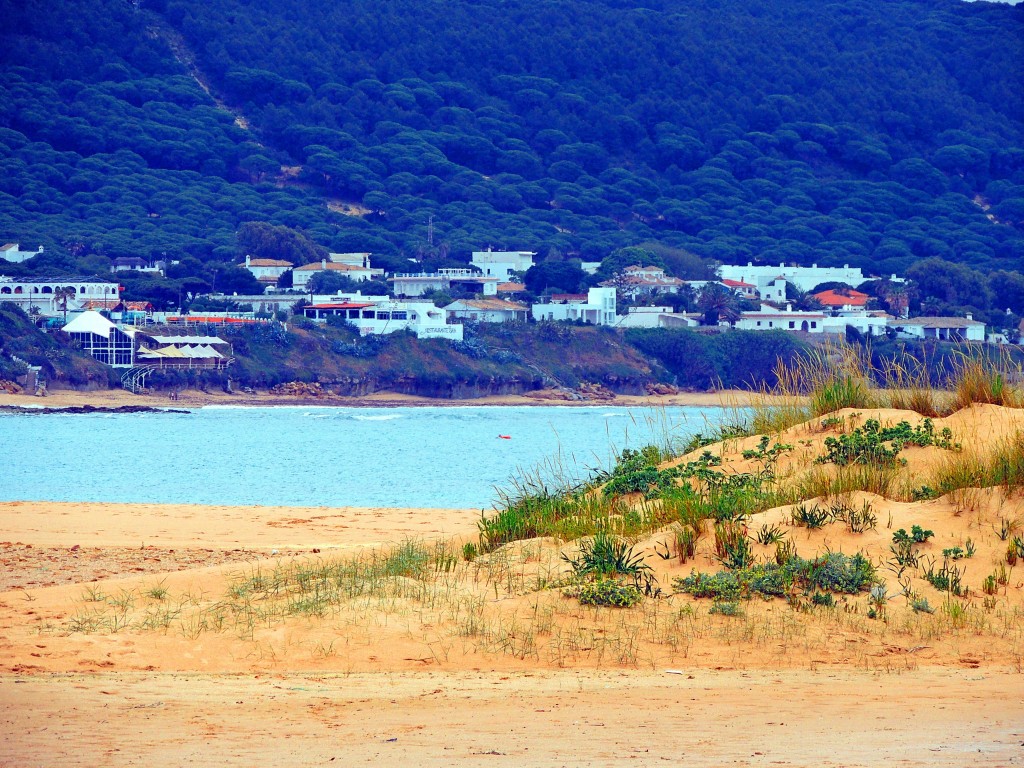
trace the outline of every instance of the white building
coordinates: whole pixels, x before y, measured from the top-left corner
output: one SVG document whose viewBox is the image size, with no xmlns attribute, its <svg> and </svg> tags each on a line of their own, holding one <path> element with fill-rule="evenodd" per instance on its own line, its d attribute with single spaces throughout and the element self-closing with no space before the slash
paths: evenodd
<svg viewBox="0 0 1024 768">
<path fill-rule="evenodd" d="M 372 268 L 370 259 L 372 255 L 370 252 L 334 253 L 328 253 L 328 260 L 333 263 L 346 264 L 351 266 L 364 268 L 370 271 L 370 279 L 383 279 L 385 272 L 383 269 L 378 269 Z"/>
<path fill-rule="evenodd" d="M 629 308 L 627 314 L 618 318 L 617 326 L 624 328 L 691 327 L 695 327 L 699 325 L 701 315 L 693 313 L 676 313 L 668 306 L 638 306 Z"/>
<path fill-rule="evenodd" d="M 461 319 L 481 322 L 496 323 L 520 321 L 525 321 L 529 310 L 527 305 L 496 298 L 472 300 L 456 300 L 444 308 L 449 319 Z"/>
<path fill-rule="evenodd" d="M 73 341 L 77 342 L 82 350 L 98 361 L 114 367 L 133 367 L 135 360 L 135 329 L 120 328 L 98 312 L 88 311 L 79 315 L 63 326 L 62 330 L 70 335 Z"/>
<path fill-rule="evenodd" d="M 641 295 L 651 295 L 661 293 L 677 293 L 685 283 L 680 279 L 667 275 L 661 267 L 632 265 L 625 268 L 611 279 L 600 283 L 600 285 L 616 287 L 623 297 L 631 299 Z"/>
<path fill-rule="evenodd" d="M 842 312 L 836 315 L 826 314 L 823 324 L 824 329 L 826 333 L 845 334 L 848 326 L 852 327 L 865 336 L 884 336 L 887 327 L 894 318 L 883 312 L 851 311 L 849 312 Z"/>
<path fill-rule="evenodd" d="M 758 294 L 761 301 L 777 303 L 785 303 L 787 299 L 786 290 L 787 282 L 784 277 L 780 276 L 773 281 L 757 287 Z"/>
<path fill-rule="evenodd" d="M 317 274 L 323 272 L 329 272 L 342 275 L 358 282 L 366 281 L 372 279 L 374 270 L 367 266 L 357 265 L 339 262 L 334 262 L 325 259 L 305 265 L 293 269 L 293 289 L 304 290 L 311 279 Z"/>
<path fill-rule="evenodd" d="M 118 257 L 113 260 L 111 267 L 111 272 L 133 271 L 153 273 L 164 275 L 168 263 L 164 260 L 158 260 L 154 262 L 148 261 L 140 257 Z"/>
<path fill-rule="evenodd" d="M 502 283 L 510 280 L 513 272 L 522 273 L 534 266 L 535 253 L 526 251 L 493 251 L 489 249 L 487 251 L 473 252 L 471 262 L 484 276 L 497 277 Z"/>
<path fill-rule="evenodd" d="M 269 290 L 277 286 L 279 279 L 284 273 L 293 268 L 293 264 L 285 260 L 271 259 L 253 259 L 246 254 L 244 266 L 253 276 Z"/>
<path fill-rule="evenodd" d="M 855 290 L 838 289 L 822 291 L 812 295 L 820 302 L 824 308 L 845 313 L 862 311 L 866 308 L 870 295 Z"/>
<path fill-rule="evenodd" d="M 617 324 L 616 309 L 616 289 L 612 287 L 592 287 L 586 295 L 564 294 L 555 294 L 545 303 L 534 304 L 531 310 L 533 318 L 538 321 L 546 320 L 557 321 L 578 321 L 598 325 L 613 325 Z"/>
<path fill-rule="evenodd" d="M 12 263 L 21 263 L 35 256 L 42 254 L 44 250 L 42 245 L 36 251 L 21 251 L 19 243 L 8 243 L 0 246 L 0 258 Z"/>
<path fill-rule="evenodd" d="M 825 316 L 824 312 L 793 311 L 788 304 L 786 310 L 779 310 L 762 307 L 761 311 L 743 312 L 735 324 L 735 328 L 742 330 L 753 330 L 757 331 L 776 330 L 796 331 L 811 333 L 823 333 Z"/>
<path fill-rule="evenodd" d="M 755 284 L 738 280 L 734 280 L 730 278 L 723 278 L 721 282 L 724 286 L 738 295 L 742 298 L 755 301 L 758 297 L 758 288 Z"/>
<path fill-rule="evenodd" d="M 458 287 L 488 296 L 496 296 L 498 284 L 505 281 L 498 277 L 483 275 L 471 269 L 439 269 L 437 273 L 397 273 L 387 280 L 393 284 L 395 295 L 412 297 L 421 296 L 434 291 L 446 291 L 453 287 Z"/>
<path fill-rule="evenodd" d="M 406 329 L 411 330 L 420 338 L 445 338 L 459 342 L 463 337 L 463 326 L 459 324 L 448 324 L 445 310 L 437 308 L 430 302 L 400 301 L 384 297 L 363 297 L 360 301 L 351 296 L 340 296 L 334 301 L 310 304 L 304 307 L 303 312 L 306 317 L 318 322 L 325 322 L 329 316 L 340 317 L 358 329 L 361 335 L 387 334 Z M 371 298 L 381 300 L 370 302 Z"/>
<path fill-rule="evenodd" d="M 90 300 L 119 300 L 119 284 L 100 280 L 96 278 L 70 277 L 51 279 L 23 278 L 14 278 L 7 276 L 0 276 L 0 302 L 9 302 L 17 305 L 27 312 L 36 306 L 41 316 L 56 317 L 61 315 L 65 312 L 64 299 L 54 298 L 63 292 L 66 297 L 66 308 L 68 312 L 78 311 Z"/>
<path fill-rule="evenodd" d="M 891 320 L 889 326 L 895 329 L 898 335 L 905 338 L 916 338 L 958 342 L 967 341 L 985 341 L 985 325 L 968 314 L 966 318 L 950 317 L 920 317 L 908 319 Z"/>
<path fill-rule="evenodd" d="M 845 265 L 841 268 L 835 267 L 819 267 L 815 264 L 810 267 L 788 266 L 781 264 L 777 266 L 755 266 L 749 262 L 746 266 L 734 265 L 722 265 L 718 270 L 719 277 L 725 282 L 731 280 L 751 284 L 759 288 L 772 284 L 780 277 L 792 284 L 801 291 L 805 292 L 825 282 L 842 282 L 854 287 L 862 283 L 865 279 L 860 269 Z"/>
</svg>

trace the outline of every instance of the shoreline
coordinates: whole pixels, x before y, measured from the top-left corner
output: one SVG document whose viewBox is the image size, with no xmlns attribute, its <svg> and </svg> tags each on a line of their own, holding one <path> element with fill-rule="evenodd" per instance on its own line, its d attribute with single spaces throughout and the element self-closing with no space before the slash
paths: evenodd
<svg viewBox="0 0 1024 768">
<path fill-rule="evenodd" d="M 277 395 L 268 393 L 240 394 L 186 390 L 174 401 L 165 395 L 133 394 L 123 390 L 110 389 L 89 391 L 55 390 L 44 397 L 0 392 L 0 407 L 20 408 L 33 411 L 88 407 L 102 409 L 123 408 L 127 406 L 166 409 L 192 409 L 211 406 L 262 407 L 288 406 L 307 407 L 315 406 L 348 408 L 545 406 L 568 407 L 664 407 L 668 406 L 737 408 L 750 406 L 754 400 L 773 399 L 754 392 L 739 390 L 724 390 L 716 392 L 684 392 L 668 395 L 618 395 L 611 399 L 573 400 L 550 399 L 523 395 L 499 395 L 470 399 L 440 399 L 386 392 L 358 397 L 330 396 L 320 397 Z"/>
</svg>

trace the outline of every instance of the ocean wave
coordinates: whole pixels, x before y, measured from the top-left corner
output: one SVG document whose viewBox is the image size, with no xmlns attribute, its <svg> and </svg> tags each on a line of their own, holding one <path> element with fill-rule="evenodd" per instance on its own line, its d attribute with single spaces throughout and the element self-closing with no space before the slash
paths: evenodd
<svg viewBox="0 0 1024 768">
<path fill-rule="evenodd" d="M 378 414 L 372 415 L 354 414 L 350 417 L 355 420 L 364 421 L 385 421 L 398 419 L 404 416 L 401 414 Z"/>
</svg>

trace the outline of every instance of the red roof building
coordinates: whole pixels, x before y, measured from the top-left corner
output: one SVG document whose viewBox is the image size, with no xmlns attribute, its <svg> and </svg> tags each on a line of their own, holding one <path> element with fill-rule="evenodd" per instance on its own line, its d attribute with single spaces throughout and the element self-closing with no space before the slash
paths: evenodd
<svg viewBox="0 0 1024 768">
<path fill-rule="evenodd" d="M 851 289 L 840 289 L 838 290 L 829 290 L 820 292 L 812 295 L 825 307 L 840 309 L 844 307 L 848 307 L 861 308 L 865 307 L 869 297 L 867 294 Z"/>
</svg>

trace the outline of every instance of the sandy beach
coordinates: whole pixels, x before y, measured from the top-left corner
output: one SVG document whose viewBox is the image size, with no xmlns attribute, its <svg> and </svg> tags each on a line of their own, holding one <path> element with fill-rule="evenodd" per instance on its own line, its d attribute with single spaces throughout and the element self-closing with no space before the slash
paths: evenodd
<svg viewBox="0 0 1024 768">
<path fill-rule="evenodd" d="M 479 510 L 250 507 L 0 502 L 0 553 L 5 573 L 0 595 L 0 765 L 371 764 L 380 765 L 644 765 L 683 761 L 694 765 L 909 766 L 1012 765 L 1024 762 L 1024 580 L 1017 565 L 991 598 L 979 589 L 984 577 L 1000 567 L 1007 544 L 996 535 L 1001 520 L 1024 521 L 1024 502 L 1016 493 L 995 487 L 912 502 L 856 491 L 848 502 L 871 504 L 878 527 L 858 534 L 836 524 L 820 529 L 790 528 L 799 552 L 862 552 L 877 563 L 891 596 L 883 620 L 868 618 L 864 596 L 841 596 L 833 608 L 789 607 L 784 600 L 746 600 L 740 617 L 713 616 L 706 601 L 671 593 L 628 610 L 588 608 L 554 590 L 535 587 L 566 572 L 560 553 L 574 547 L 547 538 L 515 543 L 469 562 L 456 555 L 424 571 L 392 554 L 412 541 L 431 547 L 475 541 Z M 930 599 L 935 613 L 912 611 L 885 563 L 894 530 L 917 524 L 935 532 L 922 553 L 940 560 L 942 549 L 971 541 L 972 557 L 958 561 L 970 590 L 954 604 L 918 577 L 913 588 Z M 977 405 L 935 422 L 982 451 L 1024 426 L 1024 411 Z M 688 564 L 655 556 L 666 536 L 657 532 L 637 542 L 663 586 L 692 571 L 719 568 L 707 539 Z M 795 447 L 780 460 L 780 473 L 810 469 L 827 433 L 813 423 L 779 435 Z M 908 446 L 906 476 L 920 483 L 951 452 Z M 719 447 L 728 468 L 743 472 L 755 462 L 742 456 L 758 439 L 744 438 Z M 837 418 L 897 420 L 921 418 L 904 411 L 849 411 Z M 339 585 L 354 591 L 341 602 L 308 604 L 311 593 Z M 787 508 L 769 510 L 748 523 L 787 526 Z M 753 544 L 757 556 L 769 557 L 769 547 Z"/>
<path fill-rule="evenodd" d="M 86 405 L 105 408 L 111 408 L 129 405 L 138 406 L 192 408 L 214 405 L 252 406 L 311 405 L 350 407 L 477 406 L 588 406 L 612 404 L 625 407 L 692 406 L 703 407 L 739 407 L 749 403 L 753 393 L 739 390 L 725 390 L 718 392 L 684 392 L 670 395 L 650 396 L 619 395 L 609 401 L 580 400 L 572 401 L 515 395 L 486 397 L 468 400 L 438 399 L 384 392 L 362 397 L 327 396 L 316 398 L 287 395 L 275 395 L 267 392 L 251 394 L 240 393 L 206 392 L 190 389 L 182 391 L 178 400 L 171 401 L 166 394 L 135 394 L 119 389 L 84 391 L 58 389 L 41 398 L 26 394 L 11 394 L 0 390 L 0 406 L 61 408 Z"/>
</svg>

